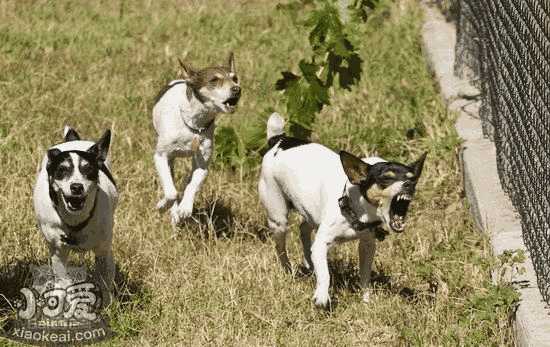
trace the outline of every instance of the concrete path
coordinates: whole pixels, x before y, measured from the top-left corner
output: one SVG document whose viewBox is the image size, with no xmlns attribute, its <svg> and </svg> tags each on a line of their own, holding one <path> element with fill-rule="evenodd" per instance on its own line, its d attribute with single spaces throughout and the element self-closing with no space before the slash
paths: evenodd
<svg viewBox="0 0 550 347">
<path fill-rule="evenodd" d="M 454 76 L 453 72 L 455 57 L 456 30 L 454 24 L 446 21 L 437 8 L 424 4 L 423 48 L 429 65 L 439 85 L 442 96 L 449 109 L 459 114 L 456 126 L 458 134 L 464 141 L 462 147 L 462 160 L 465 191 L 471 207 L 471 212 L 480 230 L 489 233 L 494 255 L 500 255 L 506 250 L 526 249 L 523 242 L 521 224 L 510 201 L 501 188 L 497 170 L 494 144 L 483 137 L 478 113 L 480 105 L 479 101 L 471 100 L 480 92 L 467 82 Z M 516 312 L 514 324 L 517 346 L 550 346 L 550 313 L 537 287 L 537 282 L 531 260 L 529 256 L 524 265 L 526 272 L 520 275 L 514 268 L 510 270 L 515 283 L 523 284 L 518 290 L 521 295 L 521 302 Z"/>
</svg>

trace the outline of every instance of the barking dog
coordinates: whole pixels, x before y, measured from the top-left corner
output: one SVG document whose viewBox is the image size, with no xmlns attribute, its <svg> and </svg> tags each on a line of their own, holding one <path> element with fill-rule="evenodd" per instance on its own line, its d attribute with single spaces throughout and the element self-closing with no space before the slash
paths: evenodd
<svg viewBox="0 0 550 347">
<path fill-rule="evenodd" d="M 284 120 L 275 112 L 268 120 L 267 131 L 270 149 L 263 158 L 259 183 L 259 193 L 262 203 L 267 210 L 268 224 L 272 231 L 279 260 L 286 270 L 291 269 L 285 248 L 289 208 L 295 209 L 304 219 L 300 227 L 300 235 L 303 247 L 305 266 L 315 272 L 317 284 L 313 300 L 317 306 L 326 307 L 330 304 L 329 289 L 330 278 L 327 260 L 327 252 L 335 243 L 359 239 L 359 252 L 361 285 L 364 290 L 363 301 L 368 302 L 372 260 L 375 253 L 375 227 L 380 226 L 387 230 L 399 233 L 404 230 L 407 211 L 415 192 L 415 186 L 421 174 L 426 154 L 409 166 L 373 157 L 362 160 L 344 151 L 338 154 L 321 145 L 287 137 L 283 133 Z M 311 232 L 317 228 L 315 240 L 311 244 Z"/>
<path fill-rule="evenodd" d="M 241 90 L 235 67 L 234 57 L 231 52 L 226 66 L 209 67 L 201 70 L 195 70 L 180 61 L 184 79 L 172 81 L 160 92 L 153 110 L 153 123 L 158 136 L 158 140 L 154 157 L 155 166 L 158 173 L 163 190 L 164 196 L 157 204 L 157 209 L 163 210 L 171 207 L 171 223 L 176 226 L 183 219 L 190 217 L 192 213 L 195 196 L 208 173 L 208 166 L 213 149 L 213 139 L 216 115 L 220 113 L 233 113 L 240 98 Z M 177 191 L 174 184 L 172 170 L 174 157 L 192 157 L 192 171 L 187 185 L 184 190 L 181 202 L 177 203 Z"/>
<path fill-rule="evenodd" d="M 49 245 L 53 274 L 63 283 L 69 283 L 67 260 L 70 250 L 81 251 L 93 251 L 95 255 L 95 262 L 105 305 L 110 302 L 115 269 L 111 249 L 112 239 L 113 217 L 118 197 L 115 183 L 108 167 L 107 158 L 110 142 L 110 130 L 107 130 L 97 143 L 82 140 L 75 130 L 65 127 L 64 142 L 50 148 L 43 159 L 41 169 L 38 175 L 33 196 L 35 211 L 39 227 Z"/>
</svg>

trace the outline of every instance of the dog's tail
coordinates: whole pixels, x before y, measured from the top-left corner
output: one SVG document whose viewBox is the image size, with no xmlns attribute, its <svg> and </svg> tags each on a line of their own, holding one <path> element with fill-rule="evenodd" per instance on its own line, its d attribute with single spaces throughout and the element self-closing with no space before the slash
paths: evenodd
<svg viewBox="0 0 550 347">
<path fill-rule="evenodd" d="M 275 112 L 270 115 L 270 116 L 267 123 L 267 138 L 268 140 L 276 136 L 281 135 L 284 133 L 284 127 L 285 123 L 284 120 L 281 115 L 276 112 Z"/>
</svg>

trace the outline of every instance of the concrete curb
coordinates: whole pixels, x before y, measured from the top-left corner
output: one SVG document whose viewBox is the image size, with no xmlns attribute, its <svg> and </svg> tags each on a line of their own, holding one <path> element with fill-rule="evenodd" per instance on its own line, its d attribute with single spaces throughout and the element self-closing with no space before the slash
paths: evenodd
<svg viewBox="0 0 550 347">
<path fill-rule="evenodd" d="M 458 78 L 454 74 L 456 31 L 454 24 L 447 22 L 439 10 L 424 3 L 424 24 L 422 30 L 424 52 L 428 63 L 438 83 L 443 99 L 451 111 L 458 112 L 459 116 L 456 125 L 457 132 L 464 141 L 462 147 L 462 160 L 465 190 L 470 205 L 471 212 L 479 229 L 489 233 L 494 255 L 500 255 L 506 250 L 526 249 L 523 242 L 521 224 L 509 199 L 503 191 L 498 176 L 494 144 L 482 135 L 479 113 L 480 101 L 471 101 L 471 96 L 479 95 L 478 91 L 466 81 Z M 550 313 L 538 290 L 536 277 L 530 257 L 524 263 L 525 273 L 519 274 L 512 269 L 515 283 L 527 284 L 518 289 L 521 296 L 520 304 L 516 312 L 514 323 L 517 346 L 550 346 Z"/>
</svg>

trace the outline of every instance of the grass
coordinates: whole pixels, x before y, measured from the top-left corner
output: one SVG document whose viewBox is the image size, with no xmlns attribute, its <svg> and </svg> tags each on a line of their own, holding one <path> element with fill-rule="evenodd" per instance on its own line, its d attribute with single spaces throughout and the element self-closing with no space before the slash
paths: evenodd
<svg viewBox="0 0 550 347">
<path fill-rule="evenodd" d="M 28 264 L 44 264 L 48 258 L 47 246 L 35 226 L 31 195 L 38 163 L 49 146 L 60 141 L 64 123 L 74 126 L 85 138 L 97 138 L 106 127 L 114 131 L 111 153 L 114 174 L 119 183 L 120 202 L 116 215 L 114 250 L 118 271 L 118 301 L 106 313 L 117 336 L 105 345 L 188 345 L 293 346 L 328 345 L 351 346 L 378 345 L 512 345 L 508 316 L 516 294 L 506 285 L 492 286 L 489 272 L 495 263 L 486 239 L 474 228 L 463 199 L 457 155 L 459 140 L 453 128 L 454 116 L 446 111 L 423 60 L 419 35 L 421 12 L 413 1 L 384 2 L 361 30 L 364 71 L 361 83 L 349 92 L 335 91 L 331 106 L 324 109 L 314 127 L 314 140 L 358 154 L 377 153 L 393 160 L 410 162 L 427 149 L 429 154 L 405 234 L 392 235 L 379 245 L 374 267 L 377 290 L 371 304 L 363 305 L 359 291 L 356 246 L 353 242 L 337 247 L 331 254 L 331 294 L 338 304 L 331 314 L 315 309 L 310 301 L 314 285 L 314 277 L 296 278 L 282 272 L 265 227 L 265 216 L 256 192 L 260 157 L 245 158 L 254 164 L 230 168 L 220 165 L 212 171 L 197 200 L 195 218 L 176 232 L 169 225 L 168 215 L 160 215 L 153 209 L 161 193 L 152 161 L 155 138 L 150 115 L 151 101 L 162 83 L 177 75 L 177 57 L 185 57 L 198 66 L 223 62 L 230 49 L 236 53 L 244 94 L 237 113 L 220 118 L 220 124 L 233 124 L 244 142 L 249 131 L 265 120 L 269 107 L 284 113 L 281 97 L 273 88 L 278 75 L 306 53 L 306 33 L 294 28 L 290 19 L 276 10 L 274 2 L 257 0 L 237 1 L 150 0 L 101 2 L 8 0 L 0 2 L 0 159 L 2 165 L 0 205 L 0 291 L 9 298 L 29 280 L 25 270 Z M 294 265 L 301 259 L 296 230 L 299 220 L 293 219 L 289 248 Z M 178 162 L 179 178 L 189 167 L 189 162 Z M 1 303 L 3 318 L 9 314 L 8 305 Z"/>
</svg>

